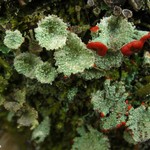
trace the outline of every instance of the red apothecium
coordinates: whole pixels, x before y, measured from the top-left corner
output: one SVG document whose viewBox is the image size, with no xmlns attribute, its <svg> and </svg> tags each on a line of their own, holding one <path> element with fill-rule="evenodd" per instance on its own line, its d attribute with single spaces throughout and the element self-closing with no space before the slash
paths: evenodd
<svg viewBox="0 0 150 150">
<path fill-rule="evenodd" d="M 99 28 L 98 26 L 94 26 L 90 28 L 90 31 L 92 32 L 96 32 L 100 29 Z"/>
<path fill-rule="evenodd" d="M 144 42 L 142 43 L 146 42 L 146 40 L 150 39 L 150 31 L 149 33 L 145 35 L 142 37 L 141 37 L 140 41 Z"/>
<path fill-rule="evenodd" d="M 95 51 L 96 51 L 99 56 L 105 56 L 106 54 L 108 49 L 107 46 L 100 42 L 90 42 L 87 44 L 87 48 L 91 49 Z"/>
<path fill-rule="evenodd" d="M 134 53 L 139 52 L 142 48 L 144 44 L 145 43 L 139 40 L 134 40 L 136 41 L 133 41 L 124 45 L 121 49 L 122 54 L 126 56 L 129 56 L 133 54 Z"/>
</svg>

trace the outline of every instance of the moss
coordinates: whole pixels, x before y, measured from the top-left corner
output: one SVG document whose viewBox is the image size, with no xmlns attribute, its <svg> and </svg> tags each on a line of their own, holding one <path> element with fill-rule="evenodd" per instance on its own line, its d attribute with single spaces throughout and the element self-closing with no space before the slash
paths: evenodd
<svg viewBox="0 0 150 150">
<path fill-rule="evenodd" d="M 2 93 L 6 88 L 8 84 L 8 81 L 6 80 L 1 76 L 0 77 L 0 93 Z"/>
<path fill-rule="evenodd" d="M 145 97 L 150 95 L 150 83 L 147 84 L 138 89 L 136 93 L 139 97 Z"/>
<path fill-rule="evenodd" d="M 2 74 L 7 81 L 11 76 L 12 74 L 12 69 L 8 63 L 6 62 L 8 61 L 6 61 L 0 57 L 0 67 L 3 68 L 3 72 L 1 72 L 1 76 Z"/>
</svg>

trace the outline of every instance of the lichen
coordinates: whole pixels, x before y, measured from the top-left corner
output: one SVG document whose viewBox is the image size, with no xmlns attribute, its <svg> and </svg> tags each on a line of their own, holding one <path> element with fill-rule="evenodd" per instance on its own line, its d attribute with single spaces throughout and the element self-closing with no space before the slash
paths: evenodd
<svg viewBox="0 0 150 150">
<path fill-rule="evenodd" d="M 80 150 L 84 150 L 88 148 L 88 150 L 94 150 L 92 149 L 99 150 L 97 149 L 109 150 L 110 144 L 109 146 L 108 138 L 101 133 L 89 126 L 88 129 L 89 131 L 87 132 L 82 129 L 83 128 L 78 129 L 78 131 L 81 136 L 79 137 L 74 138 L 74 143 L 71 150 L 76 150 L 76 149 Z"/>
<path fill-rule="evenodd" d="M 54 15 L 50 15 L 48 16 L 43 19 L 38 23 L 38 27 L 35 30 L 35 36 L 41 46 L 46 48 L 46 50 L 52 50 L 56 49 L 61 48 L 66 44 L 67 34 L 67 27 L 66 23 L 63 22 L 62 19 L 61 19 Z"/>
<path fill-rule="evenodd" d="M 65 74 L 63 75 L 70 76 L 71 74 L 75 74 L 81 72 L 82 72 L 86 69 L 90 68 L 94 63 L 95 60 L 94 57 L 93 53 L 87 49 L 85 45 L 76 34 L 72 33 L 69 33 L 68 38 L 66 44 L 63 48 L 56 51 L 55 50 L 54 57 L 55 61 L 56 59 L 56 64 L 58 67 L 58 72 L 63 73 Z"/>
<path fill-rule="evenodd" d="M 37 142 L 35 143 L 40 143 L 44 141 L 45 138 L 49 135 L 50 129 L 50 121 L 49 117 L 45 117 L 43 121 L 36 127 L 32 133 L 32 138 L 31 139 L 35 141 Z"/>
<path fill-rule="evenodd" d="M 35 75 L 37 80 L 42 83 L 47 83 L 52 84 L 52 83 L 56 77 L 57 76 L 57 72 L 55 68 L 51 66 L 51 64 L 47 62 L 43 63 L 42 63 L 38 65 L 37 66 L 35 71 Z"/>
<path fill-rule="evenodd" d="M 6 30 L 6 35 L 4 39 L 4 43 L 8 48 L 13 49 L 18 49 L 24 41 L 24 37 L 23 39 L 22 35 L 19 30 L 12 31 L 10 30 Z"/>
<path fill-rule="evenodd" d="M 142 105 L 143 106 L 137 107 L 139 108 L 134 109 L 131 111 L 130 112 L 129 118 L 127 122 L 128 130 L 127 130 L 124 132 L 124 136 L 125 140 L 129 142 L 130 143 L 136 144 L 136 143 L 145 141 L 149 139 L 150 137 L 150 127 L 149 125 L 150 121 L 149 117 L 150 113 L 150 108 L 148 107 L 147 109 L 146 107 Z"/>
<path fill-rule="evenodd" d="M 16 56 L 14 60 L 14 66 L 18 73 L 25 75 L 27 77 L 31 78 L 31 79 L 35 78 L 35 72 L 36 66 L 40 64 L 41 63 L 42 63 L 41 59 L 35 55 L 27 52 L 26 53 L 22 53 Z"/>
</svg>

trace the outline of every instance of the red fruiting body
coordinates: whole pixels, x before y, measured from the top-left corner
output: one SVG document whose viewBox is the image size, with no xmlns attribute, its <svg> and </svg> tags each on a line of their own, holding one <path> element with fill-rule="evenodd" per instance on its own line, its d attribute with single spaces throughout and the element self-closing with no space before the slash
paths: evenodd
<svg viewBox="0 0 150 150">
<path fill-rule="evenodd" d="M 126 56 L 129 56 L 133 54 L 133 53 L 130 48 L 131 46 L 131 44 L 129 43 L 125 45 L 121 48 L 121 50 L 122 54 Z"/>
<path fill-rule="evenodd" d="M 91 49 L 95 51 L 96 51 L 99 56 L 105 56 L 107 52 L 108 49 L 107 46 L 106 47 L 103 43 L 99 42 L 91 42 L 87 44 L 87 48 Z"/>
<path fill-rule="evenodd" d="M 141 41 L 138 40 L 130 42 L 132 46 L 131 47 L 131 51 L 136 52 L 137 52 L 141 49 L 143 48 L 144 43 Z"/>
<path fill-rule="evenodd" d="M 97 67 L 95 63 L 93 65 L 94 68 Z"/>
<path fill-rule="evenodd" d="M 106 116 L 105 115 L 102 111 L 100 114 L 100 118 L 101 116 L 102 118 Z"/>
<path fill-rule="evenodd" d="M 145 43 L 139 40 L 134 40 L 136 41 L 133 41 L 124 45 L 121 49 L 122 54 L 126 56 L 129 56 L 133 54 L 134 53 L 139 52 L 140 48 L 141 50 L 144 44 Z"/>
<path fill-rule="evenodd" d="M 124 114 L 127 116 L 130 114 L 127 112 Z"/>
<path fill-rule="evenodd" d="M 126 122 L 121 122 L 122 126 L 126 126 Z"/>
<path fill-rule="evenodd" d="M 94 26 L 90 28 L 90 31 L 92 32 L 96 32 L 100 29 L 99 28 L 98 26 Z"/>
<path fill-rule="evenodd" d="M 115 127 L 118 128 L 119 128 L 123 126 L 126 126 L 126 122 L 122 122 Z"/>
<path fill-rule="evenodd" d="M 132 107 L 132 105 L 128 105 L 128 112 Z"/>
<path fill-rule="evenodd" d="M 124 45 L 121 49 L 122 54 L 126 56 L 129 56 L 133 54 L 133 53 L 140 52 L 138 51 L 142 49 L 144 44 L 146 40 L 150 39 L 150 31 L 149 33 L 145 35 L 139 40 L 135 40 L 131 42 Z"/>
<path fill-rule="evenodd" d="M 65 76 L 64 75 L 64 79 L 67 79 L 69 77 Z"/>
<path fill-rule="evenodd" d="M 145 106 L 145 103 L 143 102 L 140 104 Z"/>
<path fill-rule="evenodd" d="M 128 104 L 128 100 L 126 100 L 125 103 Z"/>
<path fill-rule="evenodd" d="M 121 122 L 120 124 L 117 124 L 116 128 L 120 128 L 122 126 Z"/>
<path fill-rule="evenodd" d="M 150 39 L 150 31 L 149 33 L 143 36 L 140 40 L 141 41 L 144 43 L 145 41 L 146 43 L 146 40 Z"/>
</svg>

